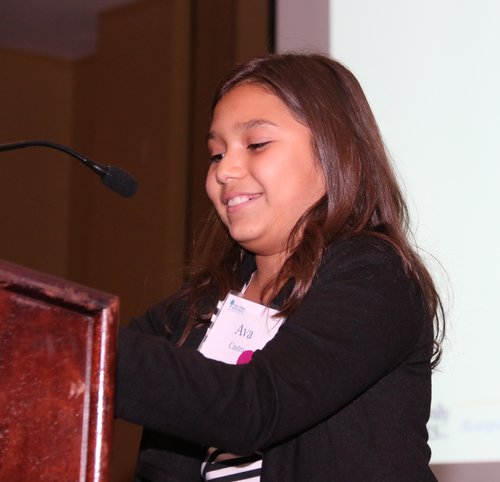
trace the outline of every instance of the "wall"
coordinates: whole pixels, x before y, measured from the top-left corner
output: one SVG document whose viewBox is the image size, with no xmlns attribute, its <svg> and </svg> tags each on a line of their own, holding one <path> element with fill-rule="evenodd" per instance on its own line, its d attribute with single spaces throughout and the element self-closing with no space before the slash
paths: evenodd
<svg viewBox="0 0 500 482">
<path fill-rule="evenodd" d="M 69 209 L 70 174 L 74 161 L 61 153 L 39 148 L 28 148 L 20 151 L 0 153 L 0 218 L 1 222 L 0 257 L 63 277 L 67 273 L 69 231 L 68 227 Z M 74 75 L 71 63 L 36 55 L 0 49 L 0 63 L 1 67 L 0 84 L 0 144 L 27 139 L 49 139 L 64 144 L 71 144 L 73 129 L 73 85 Z"/>
<path fill-rule="evenodd" d="M 330 20 L 329 16 L 330 0 L 309 0 L 307 3 L 302 0 L 276 0 L 276 51 L 280 52 L 287 51 L 315 51 L 328 53 L 330 48 Z"/>
<path fill-rule="evenodd" d="M 71 246 L 69 277 L 103 290 L 121 294 L 123 319 L 140 314 L 145 307 L 176 287 L 182 278 L 184 255 L 184 229 L 187 153 L 189 86 L 189 31 L 180 27 L 189 23 L 189 4 L 181 1 L 169 2 L 152 0 L 110 10 L 101 16 L 98 50 L 94 61 L 79 62 L 78 101 L 77 117 L 88 121 L 87 126 L 80 122 L 77 138 L 90 156 L 106 164 L 116 164 L 133 174 L 140 182 L 139 190 L 133 198 L 125 199 L 102 187 L 90 173 L 77 172 L 73 180 Z"/>
</svg>

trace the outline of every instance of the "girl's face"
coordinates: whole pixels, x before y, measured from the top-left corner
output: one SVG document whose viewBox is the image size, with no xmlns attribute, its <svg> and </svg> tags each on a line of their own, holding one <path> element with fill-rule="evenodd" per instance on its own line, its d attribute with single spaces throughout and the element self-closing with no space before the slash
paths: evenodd
<svg viewBox="0 0 500 482">
<path fill-rule="evenodd" d="M 225 94 L 216 106 L 208 136 L 208 148 L 211 160 L 206 182 L 206 190 L 218 213 L 229 230 L 231 236 L 245 249 L 259 255 L 273 255 L 282 252 L 286 245 L 290 232 L 302 214 L 325 193 L 325 183 L 323 174 L 313 152 L 310 130 L 295 119 L 285 104 L 277 96 L 260 86 L 252 84 L 241 84 Z"/>
</svg>

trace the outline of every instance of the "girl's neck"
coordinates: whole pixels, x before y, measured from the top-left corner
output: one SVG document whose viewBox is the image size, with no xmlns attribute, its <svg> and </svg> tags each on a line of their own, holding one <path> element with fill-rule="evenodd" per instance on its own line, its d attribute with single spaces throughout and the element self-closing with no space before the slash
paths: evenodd
<svg viewBox="0 0 500 482">
<path fill-rule="evenodd" d="M 264 291 L 269 282 L 275 278 L 283 265 L 285 258 L 284 253 L 280 253 L 270 256 L 265 256 L 255 255 L 256 269 L 245 292 L 245 298 L 263 304 L 267 304 L 271 301 L 266 298 Z M 267 296 L 271 295 L 267 292 Z"/>
</svg>

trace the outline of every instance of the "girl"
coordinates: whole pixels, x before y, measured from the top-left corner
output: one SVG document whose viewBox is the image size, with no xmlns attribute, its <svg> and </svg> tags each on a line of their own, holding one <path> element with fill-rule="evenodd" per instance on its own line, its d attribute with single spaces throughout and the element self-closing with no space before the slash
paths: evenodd
<svg viewBox="0 0 500 482">
<path fill-rule="evenodd" d="M 372 112 L 356 79 L 344 66 L 322 55 L 283 54 L 254 59 L 236 68 L 221 84 L 214 98 L 208 140 L 210 163 L 205 186 L 215 209 L 200 243 L 201 257 L 184 289 L 153 308 L 119 333 L 116 415 L 145 427 L 136 476 L 138 481 L 260 480 L 264 482 L 325 481 L 435 482 L 428 464 L 430 456 L 426 430 L 431 394 L 431 368 L 438 361 L 441 333 L 437 321 L 440 302 L 430 275 L 407 240 L 407 212 Z M 206 357 L 198 350 L 218 304 L 232 290 L 241 291 L 244 299 L 277 309 L 281 327 L 263 349 L 255 351 L 246 364 L 235 365 Z M 225 350 L 224 342 L 210 331 L 209 336 Z"/>
</svg>

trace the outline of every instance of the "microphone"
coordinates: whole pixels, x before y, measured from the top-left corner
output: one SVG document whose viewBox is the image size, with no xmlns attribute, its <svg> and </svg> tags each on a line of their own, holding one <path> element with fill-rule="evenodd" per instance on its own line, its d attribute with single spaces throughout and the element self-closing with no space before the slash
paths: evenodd
<svg viewBox="0 0 500 482">
<path fill-rule="evenodd" d="M 105 166 L 89 159 L 70 148 L 50 141 L 40 140 L 32 140 L 28 141 L 22 141 L 4 144 L 0 144 L 0 152 L 30 147 L 47 147 L 61 151 L 77 159 L 94 172 L 100 176 L 102 183 L 115 192 L 123 196 L 128 198 L 133 196 L 137 190 L 138 184 L 134 177 L 125 171 L 115 166 Z"/>
</svg>

